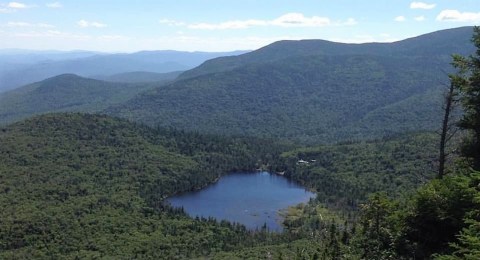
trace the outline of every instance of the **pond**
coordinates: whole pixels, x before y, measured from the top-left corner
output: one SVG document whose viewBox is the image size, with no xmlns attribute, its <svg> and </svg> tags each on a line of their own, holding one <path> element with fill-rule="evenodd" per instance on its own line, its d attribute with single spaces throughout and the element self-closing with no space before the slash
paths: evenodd
<svg viewBox="0 0 480 260">
<path fill-rule="evenodd" d="M 282 176 L 265 172 L 257 173 L 234 173 L 221 177 L 218 182 L 208 186 L 202 190 L 190 192 L 175 196 L 167 199 L 173 207 L 183 207 L 186 213 L 193 217 L 199 216 L 208 217 L 213 217 L 219 220 L 226 220 L 243 224 L 249 229 L 260 229 L 265 223 L 269 231 L 282 231 L 281 221 L 282 221 L 279 211 L 288 207 L 301 203 L 308 202 L 310 198 L 314 198 L 315 194 L 306 190 L 305 188 L 293 182 Z"/>
</svg>

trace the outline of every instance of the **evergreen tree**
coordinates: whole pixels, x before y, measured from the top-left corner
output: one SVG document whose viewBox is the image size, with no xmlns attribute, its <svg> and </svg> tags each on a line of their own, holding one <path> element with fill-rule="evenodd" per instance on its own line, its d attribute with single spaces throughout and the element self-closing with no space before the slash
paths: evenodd
<svg viewBox="0 0 480 260">
<path fill-rule="evenodd" d="M 363 249 L 362 258 L 367 259 L 394 259 L 392 249 L 392 244 L 394 243 L 392 235 L 391 218 L 395 205 L 388 198 L 385 193 L 376 193 L 371 195 L 368 202 L 362 206 L 362 213 L 360 223 L 362 229 L 360 235 L 360 243 L 358 246 Z"/>
<path fill-rule="evenodd" d="M 470 135 L 466 141 L 462 151 L 463 155 L 471 160 L 472 166 L 475 170 L 480 170 L 480 27 L 476 26 L 474 30 L 472 41 L 477 49 L 475 54 L 467 57 L 456 55 L 453 56 L 453 65 L 457 70 L 456 74 L 450 76 L 452 84 L 459 90 L 461 103 L 465 112 L 463 117 L 458 125 L 464 129 L 470 131 Z"/>
</svg>

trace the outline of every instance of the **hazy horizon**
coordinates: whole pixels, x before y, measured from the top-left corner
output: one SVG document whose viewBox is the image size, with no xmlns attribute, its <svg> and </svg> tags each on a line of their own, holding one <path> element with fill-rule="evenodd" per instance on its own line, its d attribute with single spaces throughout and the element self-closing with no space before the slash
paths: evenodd
<svg viewBox="0 0 480 260">
<path fill-rule="evenodd" d="M 253 51 L 271 44 L 271 43 L 266 44 L 268 45 L 260 46 L 255 49 L 250 49 L 218 50 L 213 50 L 209 51 L 201 50 L 188 50 L 166 49 L 142 49 L 130 51 L 103 51 L 99 50 L 79 49 L 67 49 L 63 50 L 59 49 L 35 49 L 13 48 L 0 48 L 0 55 L 5 53 L 10 54 L 17 52 L 20 54 L 24 54 L 29 52 L 36 53 L 67 53 L 84 52 L 88 52 L 102 54 L 127 54 L 143 52 L 181 52 L 200 53 L 204 52 L 217 53 L 246 52 Z M 323 39 L 300 39 L 292 40 L 290 41 L 313 40 L 322 40 L 339 43 L 350 44 L 357 44 L 380 43 L 390 43 L 397 42 L 405 40 L 427 34 L 445 30 L 460 28 L 470 26 L 462 26 L 458 27 L 455 27 L 428 32 L 417 35 L 412 36 L 402 39 L 386 42 L 388 41 L 380 42 L 381 41 L 361 42 L 357 43 L 336 41 Z M 279 39 L 278 41 L 289 40 L 287 39 Z"/>
<path fill-rule="evenodd" d="M 164 50 L 221 52 L 237 50 L 253 50 L 280 40 L 321 39 L 330 41 L 347 43 L 392 42 L 440 30 L 480 24 L 480 8 L 475 0 L 450 1 L 446 0 L 434 0 L 425 2 L 411 1 L 389 1 L 375 0 L 368 3 L 350 0 L 334 1 L 307 1 L 267 0 L 263 1 L 247 0 L 226 3 L 221 0 L 189 1 L 143 1 L 139 3 L 107 0 L 103 1 L 75 1 L 71 0 L 57 1 L 22 1 L 0 2 L 0 49 L 57 50 L 65 51 L 82 50 L 115 53 L 135 52 L 143 50 Z"/>
</svg>

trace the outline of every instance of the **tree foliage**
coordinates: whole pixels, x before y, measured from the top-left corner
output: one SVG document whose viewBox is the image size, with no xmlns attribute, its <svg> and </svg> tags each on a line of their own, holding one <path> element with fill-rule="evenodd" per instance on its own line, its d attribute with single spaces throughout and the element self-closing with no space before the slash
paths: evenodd
<svg viewBox="0 0 480 260">
<path fill-rule="evenodd" d="M 469 131 L 470 135 L 463 148 L 463 152 L 464 156 L 470 158 L 472 162 L 472 167 L 477 170 L 480 170 L 480 88 L 480 27 L 474 27 L 474 33 L 472 39 L 472 41 L 477 49 L 475 54 L 468 57 L 464 57 L 457 55 L 454 56 L 453 66 L 458 70 L 456 74 L 450 76 L 452 82 L 458 89 L 460 93 L 460 99 L 465 112 L 459 124 L 460 127 Z"/>
<path fill-rule="evenodd" d="M 156 130 L 104 116 L 75 114 L 58 114 L 38 117 L 14 124 L 0 130 L 0 230 L 0 259 L 29 258 L 168 258 L 188 258 L 252 245 L 265 244 L 288 240 L 286 236 L 250 231 L 241 225 L 204 218 L 195 220 L 188 217 L 179 209 L 173 209 L 163 203 L 164 197 L 180 192 L 201 188 L 231 170 L 252 170 L 267 162 L 261 154 L 273 156 L 276 150 L 272 144 L 268 150 L 265 142 L 255 144 L 256 140 L 217 138 L 164 130 Z"/>
<path fill-rule="evenodd" d="M 365 142 L 357 142 L 299 148 L 283 153 L 282 156 L 285 161 L 286 168 L 281 170 L 292 179 L 314 189 L 317 193 L 317 199 L 331 207 L 343 209 L 348 208 L 357 209 L 358 205 L 365 202 L 371 193 L 383 191 L 393 197 L 400 197 L 403 193 L 411 192 L 434 176 L 433 166 L 432 162 L 436 159 L 436 143 L 437 136 L 431 133 L 417 133 Z M 300 159 L 308 163 L 299 163 Z"/>
<path fill-rule="evenodd" d="M 220 135 L 234 135 L 289 139 L 306 143 L 333 143 L 340 140 L 352 140 L 376 138 L 412 131 L 416 131 L 436 128 L 441 112 L 432 108 L 439 107 L 442 99 L 430 97 L 441 90 L 436 85 L 440 61 L 430 64 L 426 59 L 414 57 L 398 57 L 367 55 L 316 56 L 310 55 L 273 61 L 269 63 L 251 64 L 228 71 L 177 81 L 167 86 L 160 87 L 147 91 L 120 105 L 110 107 L 104 111 L 108 114 L 126 118 L 148 124 Z"/>
</svg>

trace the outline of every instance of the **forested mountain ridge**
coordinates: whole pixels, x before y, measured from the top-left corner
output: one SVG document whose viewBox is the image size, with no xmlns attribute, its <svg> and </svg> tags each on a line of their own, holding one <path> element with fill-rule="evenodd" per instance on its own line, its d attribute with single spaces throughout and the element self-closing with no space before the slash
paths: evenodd
<svg viewBox="0 0 480 260">
<path fill-rule="evenodd" d="M 121 105 L 106 109 L 107 113 L 154 125 L 160 125 L 209 133 L 273 137 L 299 140 L 305 142 L 330 142 L 374 138 L 412 131 L 437 129 L 440 121 L 443 87 L 448 80 L 447 73 L 450 69 L 450 54 L 455 53 L 474 53 L 470 42 L 471 26 L 441 31 L 394 43 L 343 44 L 314 40 L 277 42 L 256 51 L 233 57 L 227 57 L 211 60 L 192 70 L 185 72 L 171 85 L 145 92 Z"/>
<path fill-rule="evenodd" d="M 206 61 L 201 65 L 182 74 L 179 78 L 189 78 L 201 75 L 229 70 L 243 66 L 248 64 L 269 62 L 296 56 L 327 55 L 370 55 L 399 57 L 403 56 L 414 57 L 422 57 L 426 58 L 441 57 L 443 61 L 449 63 L 451 54 L 455 53 L 463 55 L 470 55 L 473 51 L 473 47 L 469 41 L 471 35 L 472 27 L 463 27 L 459 28 L 442 30 L 391 43 L 371 43 L 355 44 L 339 43 L 322 40 L 279 41 L 254 51 L 241 55 L 230 57 L 220 57 Z"/>
<path fill-rule="evenodd" d="M 447 77 L 437 72 L 442 68 L 440 61 L 413 57 L 388 57 L 369 55 L 316 55 L 300 57 L 293 57 L 261 64 L 251 64 L 228 71 L 204 75 L 191 79 L 179 80 L 169 85 L 147 91 L 124 103 L 107 109 L 107 113 L 154 125 L 171 126 L 177 128 L 209 133 L 272 137 L 300 140 L 306 142 L 322 142 L 342 140 L 372 138 L 407 131 L 436 128 L 441 114 L 441 95 L 442 87 L 437 84 Z M 380 117 L 385 117 L 396 124 L 384 124 Z M 411 117 L 404 117 L 405 110 L 410 111 Z M 411 100 L 419 101 L 415 106 L 411 106 Z M 402 127 L 397 129 L 399 123 Z"/>
<path fill-rule="evenodd" d="M 137 94 L 152 87 L 151 85 L 145 84 L 137 84 L 115 83 L 108 82 L 84 78 L 73 74 L 64 74 L 51 78 L 16 89 L 9 92 L 0 93 L 0 125 L 4 125 L 33 115 L 47 112 L 76 111 L 93 112 L 100 111 L 111 105 L 120 103 L 125 101 Z"/>
<path fill-rule="evenodd" d="M 80 89 L 90 89 L 81 95 L 78 104 L 72 105 L 72 99 L 79 93 L 70 87 L 63 88 L 63 97 L 52 106 L 50 97 L 59 95 L 46 85 L 55 84 L 55 80 L 48 80 L 33 85 L 43 84 L 45 92 L 27 91 L 31 86 L 1 95 L 0 112 L 3 116 L 3 124 L 20 119 L 32 114 L 59 111 L 99 111 L 155 126 L 171 127 L 204 133 L 282 138 L 310 143 L 318 143 L 375 138 L 411 131 L 438 129 L 441 115 L 441 105 L 444 85 L 448 80 L 446 72 L 450 70 L 449 60 L 451 53 L 467 53 L 472 50 L 468 36 L 471 26 L 436 32 L 395 43 L 351 44 L 342 44 L 316 40 L 278 42 L 253 52 L 223 59 L 234 62 L 233 67 L 219 63 L 214 59 L 191 71 L 193 73 L 209 64 L 219 64 L 220 71 L 191 78 L 180 77 L 167 85 L 157 82 L 130 85 L 117 84 L 127 92 L 119 92 L 100 100 L 93 96 L 92 101 L 82 98 L 89 93 L 97 93 L 93 86 L 113 90 L 116 83 L 106 83 L 83 81 L 73 78 L 61 80 L 63 85 L 75 85 Z M 172 80 L 177 74 L 134 73 L 135 81 L 152 78 Z M 118 75 L 119 80 L 128 81 L 128 74 Z"/>
</svg>

